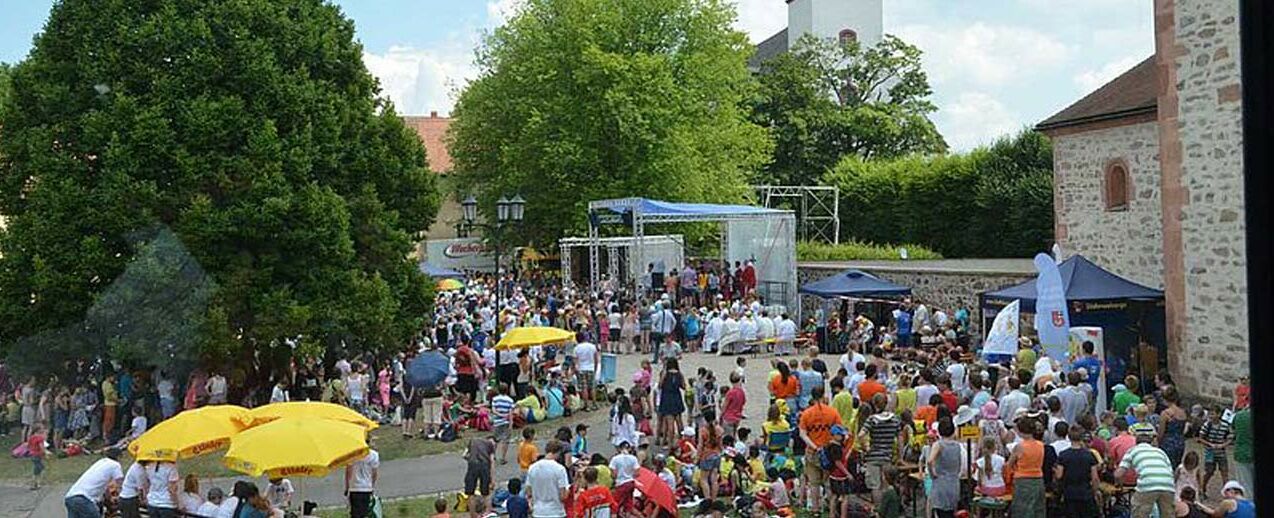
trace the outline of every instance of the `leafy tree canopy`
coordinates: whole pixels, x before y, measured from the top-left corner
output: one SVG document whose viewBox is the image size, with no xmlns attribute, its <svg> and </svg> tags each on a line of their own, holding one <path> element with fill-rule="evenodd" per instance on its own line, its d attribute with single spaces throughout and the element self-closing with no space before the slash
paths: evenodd
<svg viewBox="0 0 1274 518">
<path fill-rule="evenodd" d="M 440 202 L 418 138 L 401 122 L 364 66 L 352 22 L 323 0 L 66 0 L 56 3 L 28 58 L 12 69 L 12 91 L 0 113 L 0 210 L 9 220 L 0 237 L 0 339 L 18 363 L 33 369 L 106 350 L 132 360 L 150 356 L 235 366 L 241 375 L 282 366 L 298 346 L 312 351 L 344 345 L 355 353 L 401 345 L 418 328 L 427 308 L 429 284 L 407 257 L 415 233 L 428 228 Z M 76 340 L 39 340 L 60 332 L 80 337 Z"/>
<path fill-rule="evenodd" d="M 840 186 L 840 214 L 842 232 L 847 238 L 870 242 L 903 242 L 924 245 L 948 257 L 1029 257 L 1048 248 L 1053 239 L 1052 146 L 1045 136 L 1028 129 L 967 153 L 936 156 L 910 156 L 886 160 L 865 160 L 852 156 L 846 158 L 824 177 L 824 184 Z"/>
<path fill-rule="evenodd" d="M 744 35 L 730 28 L 736 12 L 725 0 L 529 0 L 506 25 L 494 31 L 477 50 L 478 77 L 461 93 L 454 113 L 450 149 L 462 190 L 475 193 L 488 209 L 500 195 L 519 193 L 528 200 L 523 239 L 541 243 L 555 242 L 560 235 L 585 231 L 587 201 L 614 197 L 643 196 L 682 201 L 737 202 L 750 194 L 746 181 L 768 158 L 771 147 L 765 131 L 747 120 L 747 102 L 756 86 L 745 65 L 752 48 Z"/>
<path fill-rule="evenodd" d="M 937 109 L 930 100 L 931 90 L 926 76 L 921 67 L 921 50 L 889 34 L 876 46 L 864 46 L 855 41 L 841 43 L 806 35 L 788 52 L 763 64 L 760 76 L 760 91 L 752 114 L 753 120 L 772 131 L 775 142 L 773 160 L 757 177 L 756 182 L 789 185 L 813 185 L 845 156 L 856 156 L 863 159 L 892 158 L 914 153 L 941 153 L 947 151 L 946 143 L 927 116 Z"/>
</svg>

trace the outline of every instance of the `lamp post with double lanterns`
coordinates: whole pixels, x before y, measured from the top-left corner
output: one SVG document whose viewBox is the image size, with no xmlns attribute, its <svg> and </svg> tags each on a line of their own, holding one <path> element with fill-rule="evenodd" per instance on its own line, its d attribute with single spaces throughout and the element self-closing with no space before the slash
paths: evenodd
<svg viewBox="0 0 1274 518">
<path fill-rule="evenodd" d="M 502 324 L 500 316 L 502 311 L 501 300 L 503 289 L 503 277 L 501 271 L 502 239 L 506 226 L 519 223 L 523 220 L 526 202 L 520 195 L 514 195 L 511 199 L 502 195 L 496 203 L 496 217 L 493 223 L 477 223 L 478 202 L 472 194 L 461 202 L 464 234 L 469 235 L 474 228 L 485 230 L 494 252 L 496 281 L 495 292 L 495 312 L 494 316 L 496 320 L 495 333 L 490 339 L 497 342 Z M 500 354 L 498 350 L 495 356 L 495 368 L 498 382 L 505 383 L 512 387 L 517 380 L 516 360 L 507 364 L 514 369 L 504 369 L 510 372 L 502 372 Z"/>
</svg>

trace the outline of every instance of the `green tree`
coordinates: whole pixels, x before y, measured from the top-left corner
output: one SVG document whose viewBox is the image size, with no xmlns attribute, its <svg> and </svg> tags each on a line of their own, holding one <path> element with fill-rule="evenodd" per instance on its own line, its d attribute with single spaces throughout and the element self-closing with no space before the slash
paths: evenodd
<svg viewBox="0 0 1274 518">
<path fill-rule="evenodd" d="M 848 238 L 869 242 L 899 242 L 914 243 L 931 248 L 946 257 L 1029 257 L 1048 248 L 1053 239 L 1052 150 L 1050 142 L 1041 134 L 1026 130 L 1014 136 L 1001 138 L 991 146 L 979 148 L 967 153 L 935 156 L 912 155 L 890 160 L 866 160 L 849 156 L 825 176 L 824 183 L 840 187 L 842 233 Z"/>
<path fill-rule="evenodd" d="M 6 104 L 11 88 L 10 80 L 11 70 L 12 66 L 6 63 L 0 62 L 0 109 L 2 109 Z"/>
<path fill-rule="evenodd" d="M 921 66 L 921 50 L 889 34 L 876 46 L 864 46 L 855 41 L 840 43 L 807 35 L 798 41 L 792 50 L 763 63 L 759 80 L 761 85 L 752 114 L 753 121 L 771 130 L 776 144 L 773 159 L 757 178 L 756 182 L 787 185 L 813 185 L 845 156 L 856 156 L 864 159 L 893 158 L 912 153 L 941 153 L 947 151 L 946 143 L 928 117 L 936 108 L 930 100 L 931 90 Z"/>
<path fill-rule="evenodd" d="M 519 193 L 528 200 L 524 229 L 519 238 L 542 244 L 585 229 L 587 202 L 612 197 L 643 196 L 683 201 L 738 202 L 750 194 L 746 180 L 768 159 L 770 144 L 764 130 L 748 121 L 746 105 L 755 85 L 745 66 L 751 48 L 744 35 L 730 28 L 735 15 L 732 5 L 722 0 L 529 0 L 506 25 L 495 30 L 477 49 L 478 77 L 461 93 L 454 114 L 450 148 L 461 190 L 474 193 L 487 208 L 502 194 Z"/>
<path fill-rule="evenodd" d="M 13 345 L 18 363 L 55 365 L 68 357 L 109 350 L 128 359 L 163 358 L 237 365 L 243 380 L 265 382 L 257 373 L 283 365 L 294 350 L 348 347 L 353 353 L 400 345 L 418 329 L 430 298 L 429 282 L 407 258 L 414 234 L 429 227 L 440 201 L 419 140 L 400 120 L 363 64 L 352 22 L 322 0 L 154 0 L 149 2 L 65 0 L 55 5 L 28 58 L 12 70 L 12 91 L 0 115 L 0 211 L 9 219 L 0 241 L 0 344 Z M 75 346 L 42 348 L 22 345 L 58 333 L 76 335 Z"/>
</svg>

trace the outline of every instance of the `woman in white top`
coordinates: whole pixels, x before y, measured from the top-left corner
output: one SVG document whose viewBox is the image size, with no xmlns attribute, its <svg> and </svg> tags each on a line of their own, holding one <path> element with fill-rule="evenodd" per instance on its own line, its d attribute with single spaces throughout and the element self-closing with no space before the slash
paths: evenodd
<svg viewBox="0 0 1274 518">
<path fill-rule="evenodd" d="M 149 516 L 153 518 L 168 518 L 177 516 L 180 477 L 175 463 L 169 462 L 157 462 L 146 467 L 148 490 L 146 494 L 146 499 Z"/>
<path fill-rule="evenodd" d="M 631 400 L 626 396 L 620 396 L 617 401 L 615 416 L 612 420 L 611 426 L 612 444 L 618 448 L 622 444 L 627 443 L 630 447 L 635 447 L 639 444 L 640 434 L 637 430 L 637 426 L 636 419 L 632 413 Z"/>
<path fill-rule="evenodd" d="M 188 474 L 184 479 L 183 486 L 183 492 L 179 495 L 178 500 L 179 506 L 182 512 L 189 514 L 196 514 L 202 505 L 204 500 L 200 493 L 199 481 L 196 475 L 192 474 Z"/>
<path fill-rule="evenodd" d="M 991 497 L 999 497 L 1007 494 L 1007 490 L 1003 475 L 1005 459 L 1002 455 L 996 453 L 997 443 L 996 439 L 988 436 L 982 438 L 980 449 L 981 453 L 974 466 L 977 476 L 978 484 L 977 489 L 980 494 Z"/>
</svg>

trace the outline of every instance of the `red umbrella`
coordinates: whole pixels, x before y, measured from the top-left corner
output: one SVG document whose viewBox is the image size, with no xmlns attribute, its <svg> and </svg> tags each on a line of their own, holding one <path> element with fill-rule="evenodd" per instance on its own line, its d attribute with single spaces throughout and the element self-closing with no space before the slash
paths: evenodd
<svg viewBox="0 0 1274 518">
<path fill-rule="evenodd" d="M 635 477 L 636 488 L 647 498 L 674 515 L 678 515 L 678 510 L 676 506 L 676 500 L 672 488 L 654 472 L 646 468 L 639 468 Z"/>
</svg>

